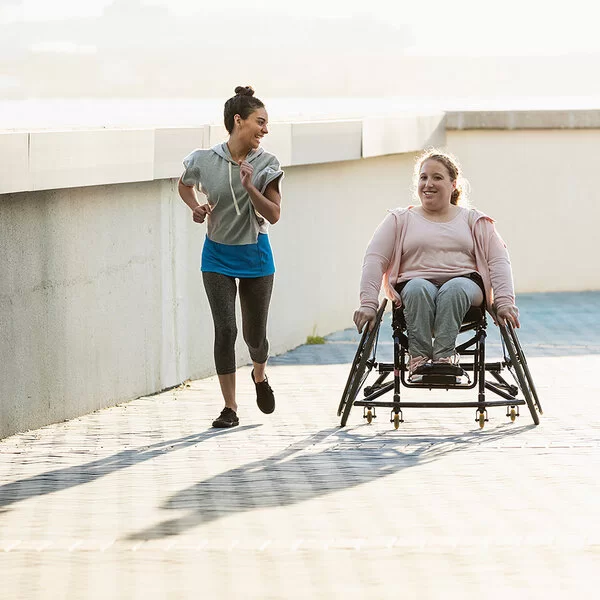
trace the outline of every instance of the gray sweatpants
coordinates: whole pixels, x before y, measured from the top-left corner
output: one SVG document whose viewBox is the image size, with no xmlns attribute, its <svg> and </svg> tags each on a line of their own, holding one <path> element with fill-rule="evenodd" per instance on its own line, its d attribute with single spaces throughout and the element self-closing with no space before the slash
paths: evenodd
<svg viewBox="0 0 600 600">
<path fill-rule="evenodd" d="M 213 318 L 215 335 L 214 356 L 217 373 L 221 375 L 230 374 L 236 372 L 235 345 L 237 334 L 237 328 L 235 310 L 235 303 L 237 291 L 236 278 L 218 273 L 202 272 L 203 280 Z M 267 362 L 269 346 L 266 334 L 267 319 L 274 277 L 270 275 L 265 277 L 239 279 L 239 286 L 243 336 L 249 350 L 251 360 L 260 364 Z"/>
<path fill-rule="evenodd" d="M 472 280 L 466 277 L 455 277 L 439 287 L 426 279 L 412 279 L 402 288 L 401 295 L 407 328 L 410 357 L 429 357 L 435 361 L 453 355 L 457 336 L 464 317 L 471 306 L 480 306 L 484 300 L 481 288 Z"/>
</svg>

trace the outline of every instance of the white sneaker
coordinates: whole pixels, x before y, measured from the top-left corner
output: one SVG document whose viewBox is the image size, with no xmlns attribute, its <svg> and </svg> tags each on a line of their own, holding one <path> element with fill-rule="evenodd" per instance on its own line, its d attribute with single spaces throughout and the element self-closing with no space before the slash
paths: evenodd
<svg viewBox="0 0 600 600">
<path fill-rule="evenodd" d="M 435 365 L 442 365 L 442 364 L 446 365 L 459 366 L 460 356 L 456 351 L 454 354 L 447 357 L 439 358 L 434 360 L 433 363 Z"/>
</svg>

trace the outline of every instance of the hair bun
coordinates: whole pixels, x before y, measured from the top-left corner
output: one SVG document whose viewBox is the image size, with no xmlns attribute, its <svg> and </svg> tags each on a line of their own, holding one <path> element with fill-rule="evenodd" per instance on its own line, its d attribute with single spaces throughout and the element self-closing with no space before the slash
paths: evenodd
<svg viewBox="0 0 600 600">
<path fill-rule="evenodd" d="M 254 89 L 250 86 L 237 86 L 235 89 L 235 94 L 241 96 L 253 96 L 254 94 Z"/>
</svg>

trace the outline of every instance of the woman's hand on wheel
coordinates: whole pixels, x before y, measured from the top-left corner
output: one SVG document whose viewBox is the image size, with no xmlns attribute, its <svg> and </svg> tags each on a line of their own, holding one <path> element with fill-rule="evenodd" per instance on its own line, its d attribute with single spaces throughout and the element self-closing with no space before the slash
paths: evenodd
<svg viewBox="0 0 600 600">
<path fill-rule="evenodd" d="M 212 211 L 211 206 L 207 203 L 202 205 L 198 205 L 193 211 L 193 221 L 199 223 L 203 223 L 207 215 L 209 215 Z"/>
<path fill-rule="evenodd" d="M 519 313 L 518 308 L 514 305 L 506 305 L 497 309 L 496 313 L 498 322 L 502 325 L 505 325 L 508 320 L 515 329 L 520 327 L 519 317 L 518 319 Z"/>
<path fill-rule="evenodd" d="M 368 330 L 371 331 L 375 324 L 376 316 L 377 312 L 375 309 L 367 307 L 361 307 L 354 312 L 353 320 L 356 326 L 359 333 L 362 333 L 363 327 L 368 323 Z"/>
</svg>

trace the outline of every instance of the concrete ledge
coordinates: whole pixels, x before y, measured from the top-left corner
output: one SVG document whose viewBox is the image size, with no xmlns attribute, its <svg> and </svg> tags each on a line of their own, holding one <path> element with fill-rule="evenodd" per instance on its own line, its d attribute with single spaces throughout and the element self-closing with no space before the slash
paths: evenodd
<svg viewBox="0 0 600 600">
<path fill-rule="evenodd" d="M 451 130 L 496 129 L 504 130 L 525 129 L 600 129 L 600 110 L 522 110 L 520 111 L 468 111 L 448 112 L 446 116 L 446 129 Z"/>
<path fill-rule="evenodd" d="M 309 123 L 296 123 L 292 125 L 292 165 L 303 165 L 361 159 L 362 137 L 362 121 L 340 121 L 328 122 L 324 121 Z"/>
<path fill-rule="evenodd" d="M 58 131 L 0 134 L 0 193 L 7 193 L 159 180 L 179 177 L 183 169 L 182 159 L 195 148 L 208 148 L 227 139 L 227 132 L 223 126 L 203 125 L 195 128 L 162 128 L 142 130 L 114 130 Z M 431 144 L 444 144 L 443 114 L 431 115 L 413 115 L 396 118 L 282 123 L 273 123 L 263 146 L 278 157 L 283 167 L 347 161 L 387 154 L 409 153 L 420 150 Z"/>
<path fill-rule="evenodd" d="M 173 174 L 183 171 L 182 159 L 193 150 L 196 148 L 204 148 L 209 136 L 208 127 L 201 128 L 163 129 L 156 129 L 154 132 L 154 160 L 153 179 L 165 179 L 173 177 Z"/>
<path fill-rule="evenodd" d="M 30 134 L 29 139 L 30 148 L 28 170 L 33 190 L 55 189 L 152 180 L 154 171 L 154 130 L 105 130 L 99 131 L 48 132 Z"/>
<path fill-rule="evenodd" d="M 407 153 L 433 146 L 444 145 L 446 140 L 445 131 L 445 113 L 435 113 L 430 115 L 407 115 L 396 117 L 376 117 L 368 118 L 363 121 L 363 143 L 362 156 L 365 158 L 383 155 Z"/>
<path fill-rule="evenodd" d="M 2 133 L 0 136 L 0 194 L 5 193 L 25 191 L 31 189 L 31 180 L 28 166 L 29 144 L 29 134 L 25 133 Z"/>
<path fill-rule="evenodd" d="M 182 158 L 195 148 L 208 148 L 228 138 L 225 127 L 217 125 L 201 125 L 194 128 L 168 128 L 125 130 L 103 130 L 7 133 L 0 133 L 0 194 L 35 190 L 54 189 L 177 178 L 182 172 Z M 431 146 L 446 145 L 446 130 L 600 129 L 600 110 L 523 110 L 519 111 L 467 111 L 419 113 L 345 120 L 273 123 L 263 145 L 266 150 L 278 156 L 283 167 L 337 162 L 395 154 L 412 153 Z"/>
</svg>

